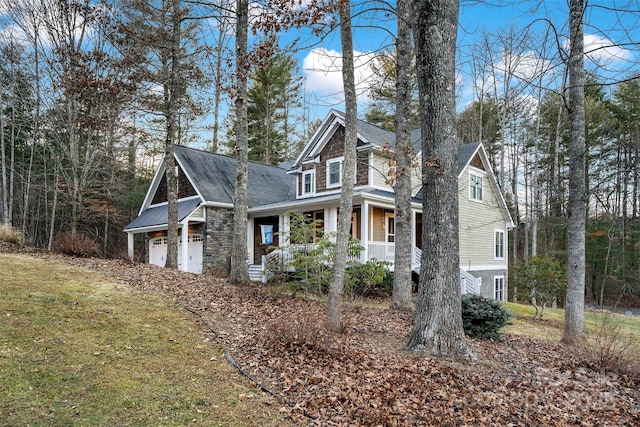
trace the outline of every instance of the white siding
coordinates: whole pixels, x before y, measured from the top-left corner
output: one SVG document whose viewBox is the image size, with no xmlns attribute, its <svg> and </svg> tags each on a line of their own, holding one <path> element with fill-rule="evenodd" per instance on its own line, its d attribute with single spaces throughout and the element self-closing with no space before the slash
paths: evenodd
<svg viewBox="0 0 640 427">
<path fill-rule="evenodd" d="M 418 193 L 421 188 L 422 184 L 422 157 L 420 152 L 417 156 L 414 162 L 414 166 L 412 169 L 411 179 L 412 187 L 411 195 L 414 196 Z"/>
<path fill-rule="evenodd" d="M 471 167 L 466 167 L 458 181 L 459 191 L 459 220 L 460 266 L 465 269 L 469 267 L 473 268 L 479 266 L 493 268 L 507 265 L 506 257 L 507 245 L 505 232 L 505 259 L 495 259 L 495 248 L 494 233 L 496 229 L 506 230 L 506 221 L 499 204 L 496 191 L 486 173 Z M 469 168 L 477 174 L 483 176 L 483 198 L 482 202 L 470 200 L 469 191 Z"/>
<path fill-rule="evenodd" d="M 392 187 L 386 183 L 386 181 L 390 167 L 389 164 L 389 158 L 376 153 L 374 152 L 372 162 L 372 181 L 371 185 L 374 187 L 386 190 L 387 191 L 393 191 Z"/>
<path fill-rule="evenodd" d="M 380 154 L 374 153 L 372 163 L 372 180 L 371 186 L 389 191 L 393 191 L 392 187 L 386 183 L 386 179 L 389 177 L 388 173 L 390 169 L 389 158 Z M 413 164 L 418 166 L 412 167 L 411 176 L 412 189 L 411 193 L 413 197 L 420 189 L 422 183 L 421 174 L 421 161 L 420 163 L 421 156 L 418 156 Z"/>
</svg>

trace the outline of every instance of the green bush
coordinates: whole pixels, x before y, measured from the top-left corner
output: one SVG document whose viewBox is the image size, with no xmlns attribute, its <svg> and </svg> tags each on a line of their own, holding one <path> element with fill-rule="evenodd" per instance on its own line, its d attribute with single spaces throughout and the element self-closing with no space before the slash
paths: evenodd
<svg viewBox="0 0 640 427">
<path fill-rule="evenodd" d="M 348 267 L 346 271 L 346 283 L 351 294 L 366 297 L 386 297 L 392 295 L 393 285 L 393 273 L 388 269 L 389 263 L 387 262 L 375 260 L 370 260 L 363 264 L 355 264 Z"/>
<path fill-rule="evenodd" d="M 468 294 L 462 296 L 462 310 L 463 324 L 465 332 L 468 336 L 483 339 L 490 339 L 499 340 L 498 331 L 503 327 L 508 324 L 511 315 L 499 301 L 486 298 L 479 295 Z"/>
<path fill-rule="evenodd" d="M 513 274 L 511 280 L 512 285 L 518 289 L 519 296 L 528 299 L 534 307 L 536 311 L 534 317 L 538 317 L 542 318 L 545 308 L 550 305 L 555 301 L 561 300 L 566 291 L 566 266 L 559 261 L 548 256 L 534 256 L 528 260 L 517 264 L 513 270 Z"/>
</svg>

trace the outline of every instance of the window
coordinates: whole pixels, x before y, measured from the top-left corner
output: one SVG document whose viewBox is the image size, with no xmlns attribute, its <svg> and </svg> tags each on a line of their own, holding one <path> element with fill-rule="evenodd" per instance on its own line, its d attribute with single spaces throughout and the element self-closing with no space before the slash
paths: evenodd
<svg viewBox="0 0 640 427">
<path fill-rule="evenodd" d="M 482 186 L 482 182 L 483 178 L 481 176 L 473 174 L 469 174 L 470 188 L 470 199 L 479 201 L 483 201 Z"/>
<path fill-rule="evenodd" d="M 494 235 L 494 244 L 495 248 L 494 255 L 495 259 L 505 259 L 505 232 L 501 230 L 495 230 Z"/>
<path fill-rule="evenodd" d="M 305 195 L 313 194 L 315 191 L 315 174 L 313 170 L 303 172 L 302 179 L 303 180 L 302 187 L 302 194 Z"/>
<path fill-rule="evenodd" d="M 163 238 L 157 238 L 153 240 L 152 245 L 155 246 L 166 245 L 167 243 L 167 238 L 165 237 L 161 237 Z"/>
<path fill-rule="evenodd" d="M 505 297 L 504 280 L 504 276 L 494 276 L 494 297 L 496 300 L 503 301 Z"/>
<path fill-rule="evenodd" d="M 342 177 L 343 157 L 339 158 L 333 159 L 327 161 L 326 165 L 327 171 L 327 188 L 337 187 L 341 186 L 342 182 Z"/>
<path fill-rule="evenodd" d="M 385 223 L 386 231 L 385 229 L 386 238 L 386 242 L 390 243 L 394 243 L 395 241 L 395 219 L 393 215 L 394 214 L 385 214 Z"/>
</svg>

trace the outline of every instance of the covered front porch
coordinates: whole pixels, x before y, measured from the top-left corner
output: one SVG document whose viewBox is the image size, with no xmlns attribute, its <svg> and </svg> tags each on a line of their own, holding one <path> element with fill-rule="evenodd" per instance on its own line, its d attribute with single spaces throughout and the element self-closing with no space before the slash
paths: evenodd
<svg viewBox="0 0 640 427">
<path fill-rule="evenodd" d="M 299 210 L 309 221 L 313 221 L 317 230 L 303 241 L 294 241 L 292 230 L 291 215 L 289 211 L 275 215 L 253 216 L 249 218 L 248 248 L 250 265 L 263 265 L 263 257 L 278 248 L 282 249 L 298 244 L 315 244 L 322 236 L 337 232 L 338 215 L 339 211 L 338 206 L 330 206 Z M 373 203 L 365 200 L 358 204 L 354 205 L 351 220 L 350 234 L 355 239 L 359 240 L 363 249 L 359 261 L 364 262 L 374 259 L 388 262 L 393 264 L 395 253 L 395 218 L 393 206 L 389 204 Z M 416 208 L 412 213 L 412 266 L 419 268 L 421 254 L 422 216 Z"/>
<path fill-rule="evenodd" d="M 275 259 L 284 265 L 290 265 L 297 253 L 303 252 L 308 253 L 316 248 L 317 242 L 324 234 L 337 232 L 338 206 L 319 207 L 298 210 L 307 218 L 317 224 L 317 231 L 311 234 L 308 240 L 303 242 L 292 242 L 290 239 L 292 226 L 291 215 L 290 211 L 274 215 L 253 216 L 249 218 L 248 229 L 249 269 L 251 280 L 267 282 L 267 266 Z M 359 241 L 363 249 L 359 257 L 350 260 L 363 263 L 373 259 L 388 262 L 393 271 L 395 258 L 395 219 L 393 204 L 365 199 L 354 205 L 351 220 L 350 235 Z M 412 212 L 411 259 L 411 269 L 419 275 L 422 256 L 422 214 L 419 206 L 413 206 Z M 463 294 L 480 292 L 480 280 L 460 268 L 460 286 Z M 265 235 L 265 229 L 271 233 Z"/>
</svg>

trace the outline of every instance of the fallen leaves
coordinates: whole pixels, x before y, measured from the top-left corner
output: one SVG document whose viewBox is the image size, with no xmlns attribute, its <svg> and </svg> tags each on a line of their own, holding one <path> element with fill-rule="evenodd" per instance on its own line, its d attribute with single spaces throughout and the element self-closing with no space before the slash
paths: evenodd
<svg viewBox="0 0 640 427">
<path fill-rule="evenodd" d="M 472 349 L 482 358 L 479 363 L 460 363 L 409 354 L 404 351 L 412 321 L 411 315 L 378 308 L 359 307 L 346 313 L 348 324 L 342 334 L 331 334 L 323 328 L 324 303 L 270 294 L 260 287 L 238 288 L 221 279 L 121 261 L 65 258 L 70 262 L 102 271 L 141 290 L 160 291 L 171 296 L 186 309 L 201 316 L 197 321 L 217 341 L 229 349 L 239 366 L 284 402 L 279 410 L 301 424 L 342 426 L 489 425 L 640 425 L 640 396 L 636 385 L 626 378 L 614 375 L 603 375 L 580 366 L 571 351 L 559 345 L 518 336 L 506 336 L 502 342 L 471 341 Z"/>
</svg>

